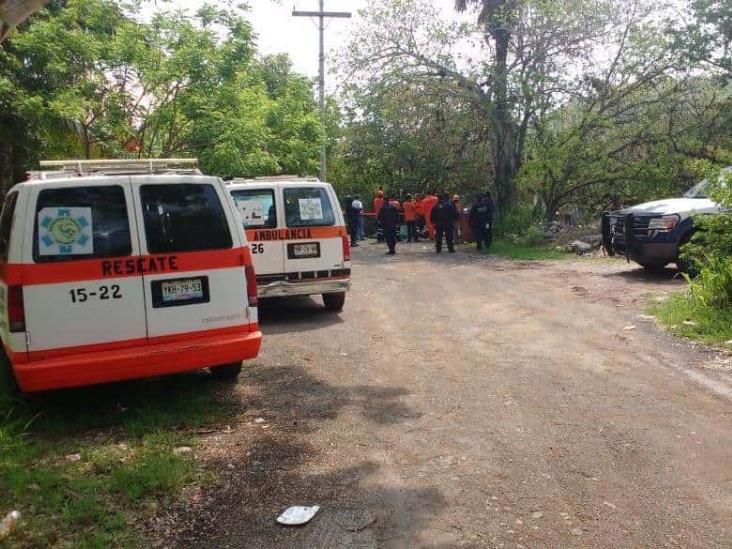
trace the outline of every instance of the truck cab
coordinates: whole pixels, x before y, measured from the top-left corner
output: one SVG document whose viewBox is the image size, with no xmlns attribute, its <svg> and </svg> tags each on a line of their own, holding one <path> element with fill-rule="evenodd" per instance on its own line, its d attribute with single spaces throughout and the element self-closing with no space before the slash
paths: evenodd
<svg viewBox="0 0 732 549">
<path fill-rule="evenodd" d="M 648 270 L 659 270 L 674 262 L 680 270 L 685 270 L 679 259 L 680 248 L 690 240 L 694 231 L 694 217 L 698 215 L 712 215 L 720 213 L 723 208 L 708 196 L 710 185 L 709 180 L 702 180 L 679 198 L 672 198 L 648 202 L 611 212 L 604 212 L 602 221 L 603 244 L 609 255 L 624 257 L 629 261 L 634 261 Z M 721 177 L 732 172 L 732 167 L 723 169 Z"/>
</svg>

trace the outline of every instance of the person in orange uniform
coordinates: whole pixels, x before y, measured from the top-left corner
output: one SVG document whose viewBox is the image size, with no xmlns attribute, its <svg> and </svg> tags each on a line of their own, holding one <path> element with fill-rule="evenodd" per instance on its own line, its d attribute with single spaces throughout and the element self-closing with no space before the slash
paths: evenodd
<svg viewBox="0 0 732 549">
<path fill-rule="evenodd" d="M 429 191 L 427 195 L 423 198 L 422 202 L 424 210 L 425 218 L 427 225 L 430 239 L 434 240 L 435 236 L 435 227 L 431 220 L 431 214 L 432 210 L 437 204 L 439 200 L 434 191 Z"/>
<path fill-rule="evenodd" d="M 426 238 L 425 233 L 426 222 L 423 201 L 423 194 L 417 193 L 415 201 L 416 225 L 416 237 Z"/>
<path fill-rule="evenodd" d="M 373 202 L 374 210 L 375 215 L 378 217 L 379 212 L 382 205 L 383 205 L 384 199 L 384 192 L 380 189 L 381 190 L 377 191 L 376 196 Z"/>
<path fill-rule="evenodd" d="M 418 243 L 418 236 L 415 225 L 417 220 L 416 206 L 416 202 L 413 200 L 411 195 L 407 195 L 403 205 L 404 218 L 407 228 L 407 242 L 412 242 L 413 240 Z"/>
<path fill-rule="evenodd" d="M 380 186 L 373 203 L 374 211 L 377 222 L 377 242 L 383 242 L 384 240 L 383 230 L 380 223 L 379 218 L 379 214 L 382 206 L 384 202 L 384 193 Z"/>
</svg>

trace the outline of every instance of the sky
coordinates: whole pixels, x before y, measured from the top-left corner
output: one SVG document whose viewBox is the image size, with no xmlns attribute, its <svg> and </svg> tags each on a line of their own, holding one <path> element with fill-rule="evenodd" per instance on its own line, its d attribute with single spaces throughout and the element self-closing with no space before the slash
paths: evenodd
<svg viewBox="0 0 732 549">
<path fill-rule="evenodd" d="M 318 75 L 318 38 L 317 19 L 292 16 L 293 8 L 305 11 L 318 11 L 319 0 L 246 0 L 250 7 L 249 18 L 258 37 L 258 48 L 260 55 L 288 53 L 297 72 L 313 78 Z M 325 0 L 325 11 L 353 11 L 353 19 L 327 19 L 325 36 L 326 50 L 336 49 L 348 43 L 352 33 L 360 23 L 358 11 L 367 7 L 370 2 L 377 2 L 381 0 Z M 143 10 L 148 12 L 162 8 L 166 9 L 185 8 L 193 11 L 201 5 L 204 1 L 178 0 L 171 0 L 164 2 L 150 2 Z M 433 0 L 434 4 L 441 7 L 446 14 L 451 14 L 455 0 Z"/>
</svg>

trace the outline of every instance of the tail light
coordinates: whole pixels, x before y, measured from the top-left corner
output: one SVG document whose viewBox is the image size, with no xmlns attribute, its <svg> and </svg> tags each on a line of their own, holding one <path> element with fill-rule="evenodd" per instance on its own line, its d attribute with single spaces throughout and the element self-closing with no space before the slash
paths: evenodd
<svg viewBox="0 0 732 549">
<path fill-rule="evenodd" d="M 245 267 L 247 290 L 247 294 L 249 307 L 257 307 L 258 305 L 257 284 L 255 271 L 253 266 L 249 265 Z"/>
<path fill-rule="evenodd" d="M 25 317 L 24 310 L 23 287 L 20 285 L 8 286 L 7 297 L 7 304 L 10 332 L 25 332 Z"/>
<path fill-rule="evenodd" d="M 344 262 L 347 261 L 351 261 L 350 249 L 350 245 L 349 238 L 346 236 L 342 236 L 342 240 L 343 258 Z"/>
</svg>

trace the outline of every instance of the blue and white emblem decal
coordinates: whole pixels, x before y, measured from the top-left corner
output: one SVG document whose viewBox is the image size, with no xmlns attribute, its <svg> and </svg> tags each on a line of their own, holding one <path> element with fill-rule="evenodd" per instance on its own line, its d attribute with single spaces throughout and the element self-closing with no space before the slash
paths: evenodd
<svg viewBox="0 0 732 549">
<path fill-rule="evenodd" d="M 94 253 L 93 239 L 92 216 L 91 208 L 85 207 L 50 207 L 41 209 L 38 215 L 38 247 L 40 256 L 61 255 L 90 255 Z"/>
</svg>

